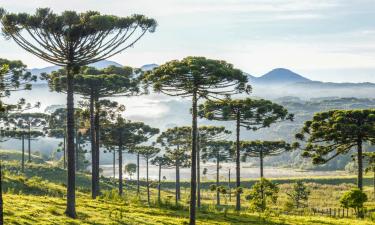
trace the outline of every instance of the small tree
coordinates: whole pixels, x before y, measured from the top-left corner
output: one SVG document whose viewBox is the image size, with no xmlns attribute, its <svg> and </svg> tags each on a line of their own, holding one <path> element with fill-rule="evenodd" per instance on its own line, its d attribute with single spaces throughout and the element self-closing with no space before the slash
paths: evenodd
<svg viewBox="0 0 375 225">
<path fill-rule="evenodd" d="M 307 143 L 304 149 L 303 156 L 312 158 L 313 164 L 323 164 L 342 154 L 346 154 L 356 147 L 357 151 L 358 173 L 358 188 L 362 190 L 363 186 L 363 155 L 362 148 L 363 143 L 367 141 L 371 142 L 375 142 L 375 109 L 367 109 L 363 110 L 333 110 L 326 112 L 316 113 L 311 121 L 306 121 L 300 133 L 296 134 L 296 138 L 303 141 L 306 141 Z M 308 137 L 306 140 L 305 136 Z"/>
<path fill-rule="evenodd" d="M 182 168 L 190 166 L 189 156 L 187 153 L 191 145 L 191 127 L 184 126 L 182 127 L 178 127 L 170 128 L 160 134 L 157 138 L 157 143 L 164 147 L 166 152 L 165 156 L 171 164 L 170 166 L 175 166 L 176 172 L 175 194 L 175 198 L 176 206 L 181 198 L 180 183 L 180 168 Z"/>
<path fill-rule="evenodd" d="M 145 159 L 146 163 L 146 178 L 147 196 L 147 201 L 149 205 L 150 203 L 150 198 L 149 179 L 149 160 L 156 156 L 160 151 L 160 149 L 153 146 L 137 146 L 132 150 L 138 153 Z"/>
<path fill-rule="evenodd" d="M 15 114 L 11 114 L 7 117 L 7 121 L 9 125 L 21 130 L 25 131 L 27 140 L 28 140 L 28 162 L 31 162 L 31 141 L 34 140 L 38 139 L 40 137 L 44 136 L 44 131 L 46 130 L 47 126 L 47 122 L 49 118 L 50 117 L 46 114 L 42 113 L 13 113 Z"/>
<path fill-rule="evenodd" d="M 301 207 L 307 207 L 307 202 L 310 194 L 310 190 L 306 187 L 302 181 L 298 181 L 294 183 L 291 191 L 286 193 L 295 207 L 298 209 Z"/>
<path fill-rule="evenodd" d="M 201 184 L 200 173 L 201 149 L 205 148 L 207 142 L 219 140 L 222 140 L 228 137 L 231 133 L 231 131 L 225 129 L 225 127 L 221 126 L 199 126 L 198 129 L 197 153 L 197 203 L 198 209 L 201 205 Z"/>
<path fill-rule="evenodd" d="M 7 39 L 13 39 L 18 45 L 28 52 L 48 62 L 56 65 L 65 67 L 67 80 L 67 135 L 68 169 L 67 200 L 67 205 L 66 214 L 72 218 L 76 218 L 75 201 L 75 176 L 74 123 L 74 77 L 78 72 L 81 67 L 108 58 L 121 52 L 132 46 L 148 31 L 153 32 L 156 26 L 156 21 L 148 18 L 142 15 L 134 15 L 130 17 L 120 17 L 109 15 L 102 15 L 98 12 L 90 11 L 83 13 L 78 13 L 74 11 L 64 11 L 59 15 L 54 13 L 48 8 L 39 8 L 33 16 L 25 13 L 6 13 L 2 10 L 2 15 L 1 22 L 3 26 L 2 30 Z"/>
<path fill-rule="evenodd" d="M 244 160 L 248 157 L 255 157 L 259 158 L 260 162 L 260 177 L 263 178 L 264 176 L 263 170 L 264 166 L 263 165 L 263 161 L 264 157 L 269 156 L 275 156 L 280 154 L 286 151 L 288 151 L 292 150 L 292 146 L 284 141 L 241 141 L 240 144 L 241 151 L 243 152 Z"/>
<path fill-rule="evenodd" d="M 161 180 L 162 168 L 170 168 L 172 164 L 171 160 L 167 157 L 164 155 L 162 156 L 158 156 L 151 160 L 151 164 L 158 166 L 158 201 L 160 204 L 161 200 Z"/>
<path fill-rule="evenodd" d="M 220 173 L 219 175 L 220 167 L 220 162 L 225 162 L 231 159 L 232 159 L 233 152 L 231 152 L 233 144 L 232 142 L 228 141 L 211 141 L 206 143 L 205 147 L 202 152 L 203 152 L 202 157 L 205 160 L 215 160 L 216 162 L 216 187 L 220 187 Z M 217 189 L 216 197 L 217 201 L 217 205 L 220 205 L 220 189 Z"/>
<path fill-rule="evenodd" d="M 132 176 L 136 173 L 137 169 L 137 165 L 133 163 L 129 163 L 125 165 L 125 173 L 129 174 L 130 179 L 132 179 Z"/>
<path fill-rule="evenodd" d="M 240 131 L 241 127 L 246 129 L 255 131 L 270 126 L 274 123 L 286 120 L 293 120 L 293 115 L 288 113 L 287 109 L 280 105 L 274 103 L 270 101 L 261 99 L 259 100 L 248 98 L 244 99 L 229 99 L 212 101 L 208 101 L 204 104 L 199 106 L 199 113 L 201 117 L 204 117 L 210 120 L 227 121 L 235 121 L 236 125 L 236 149 L 235 153 L 236 159 L 236 188 L 239 189 L 241 184 L 240 177 L 240 160 L 241 156 L 240 137 Z M 240 192 L 236 191 L 236 210 L 239 211 L 241 206 L 240 197 Z"/>
<path fill-rule="evenodd" d="M 21 155 L 22 153 L 21 162 L 21 171 L 24 172 L 25 162 L 25 141 L 26 137 L 28 137 L 32 139 L 38 137 L 45 135 L 40 131 L 29 131 L 12 129 L 10 130 L 6 130 L 3 132 L 3 136 L 15 139 L 21 140 Z M 29 159 L 31 159 L 31 155 L 29 153 Z"/>
<path fill-rule="evenodd" d="M 252 187 L 249 193 L 246 197 L 247 200 L 250 200 L 250 204 L 252 209 L 258 212 L 263 212 L 269 209 L 269 204 L 273 204 L 272 205 L 276 204 L 278 196 L 279 189 L 277 185 L 272 183 L 272 182 L 264 178 L 261 178 L 261 180 L 255 183 Z"/>
<path fill-rule="evenodd" d="M 106 147 L 118 152 L 119 174 L 119 194 L 122 195 L 123 193 L 123 165 L 122 167 L 123 160 L 122 156 L 125 149 L 131 150 L 137 145 L 147 141 L 150 137 L 158 133 L 159 129 L 151 127 L 141 122 L 133 122 L 125 119 L 120 116 L 118 116 L 114 122 L 107 121 L 107 123 L 103 126 L 101 138 L 102 138 L 102 142 Z"/>
<path fill-rule="evenodd" d="M 358 217 L 362 217 L 364 216 L 363 211 L 363 207 L 364 203 L 368 200 L 367 195 L 361 190 L 357 188 L 355 188 L 351 190 L 346 192 L 340 199 L 341 206 L 345 208 L 353 208 L 357 216 Z"/>
</svg>

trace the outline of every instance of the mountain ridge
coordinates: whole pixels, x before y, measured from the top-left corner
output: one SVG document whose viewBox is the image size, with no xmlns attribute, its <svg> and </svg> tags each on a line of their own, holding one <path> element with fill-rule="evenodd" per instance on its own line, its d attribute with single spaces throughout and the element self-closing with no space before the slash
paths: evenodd
<svg viewBox="0 0 375 225">
<path fill-rule="evenodd" d="M 290 85 L 307 86 L 311 84 L 313 86 L 325 86 L 334 88 L 337 87 L 362 86 L 366 86 L 375 87 L 375 83 L 367 82 L 356 83 L 352 82 L 346 82 L 342 83 L 336 82 L 327 82 L 312 80 L 305 77 L 293 71 L 286 68 L 276 68 L 260 76 L 255 76 L 245 72 L 244 73 L 248 78 L 249 83 L 255 85 L 283 85 L 281 86 Z M 29 69 L 30 72 L 35 75 L 39 75 L 42 73 L 50 73 L 59 69 L 59 66 L 50 66 L 42 68 L 37 68 Z M 123 66 L 115 61 L 103 60 L 89 65 L 101 69 L 112 65 L 115 66 Z M 155 63 L 151 63 L 140 66 L 141 71 L 149 71 L 159 66 Z"/>
</svg>

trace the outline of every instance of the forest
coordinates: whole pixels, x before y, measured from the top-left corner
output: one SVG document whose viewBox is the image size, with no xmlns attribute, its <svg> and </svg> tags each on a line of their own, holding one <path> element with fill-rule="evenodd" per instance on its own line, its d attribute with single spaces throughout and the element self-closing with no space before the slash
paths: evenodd
<svg viewBox="0 0 375 225">
<path fill-rule="evenodd" d="M 189 56 L 168 61 L 149 70 L 127 66 L 110 65 L 104 68 L 98 68 L 91 65 L 119 54 L 129 54 L 130 48 L 137 48 L 145 37 L 151 38 L 161 25 L 153 18 L 137 14 L 123 17 L 92 11 L 83 12 L 65 11 L 57 13 L 48 8 L 39 8 L 33 13 L 14 13 L 0 8 L 2 41 L 14 44 L 29 54 L 60 68 L 38 75 L 32 74 L 26 65 L 19 60 L 0 58 L 0 144 L 7 144 L 7 149 L 0 147 L 0 224 L 244 224 L 374 224 L 375 217 L 375 99 L 354 97 L 321 97 L 306 99 L 290 96 L 269 99 L 257 97 L 252 94 L 256 88 L 245 73 L 227 61 L 201 56 Z M 172 112 L 188 122 L 182 126 L 174 124 L 173 118 L 167 118 L 169 126 L 153 126 L 145 121 L 129 119 L 126 114 L 130 107 L 119 100 L 151 95 L 186 101 L 189 107 L 176 107 Z M 37 81 L 47 82 L 49 93 L 64 95 L 65 103 L 29 101 L 25 96 L 10 102 L 10 97 L 19 94 L 27 96 L 38 88 Z M 33 145 L 41 139 L 48 143 L 49 153 L 41 152 L 41 144 Z M 281 175 L 285 170 L 297 171 L 299 176 Z M 141 113 L 150 114 L 154 108 L 145 108 Z M 256 171 L 256 177 L 249 176 L 250 170 Z M 270 177 L 272 171 L 279 176 Z"/>
</svg>

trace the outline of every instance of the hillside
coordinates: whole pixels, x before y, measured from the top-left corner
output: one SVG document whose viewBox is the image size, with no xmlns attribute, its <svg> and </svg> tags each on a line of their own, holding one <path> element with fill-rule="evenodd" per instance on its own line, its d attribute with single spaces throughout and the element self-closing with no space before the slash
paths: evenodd
<svg viewBox="0 0 375 225">
<path fill-rule="evenodd" d="M 90 175 L 82 173 L 77 173 L 77 220 L 66 217 L 64 213 L 65 207 L 66 171 L 60 168 L 52 166 L 44 162 L 40 163 L 31 163 L 26 164 L 25 174 L 20 173 L 19 160 L 14 161 L 3 161 L 3 189 L 5 224 L 9 225 L 38 224 L 46 225 L 51 224 L 61 225 L 68 224 L 90 224 L 103 225 L 126 224 L 146 224 L 150 225 L 165 224 L 171 225 L 176 224 L 188 224 L 188 210 L 187 205 L 188 195 L 183 187 L 181 204 L 175 205 L 173 199 L 174 187 L 172 182 L 162 184 L 162 201 L 158 204 L 156 196 L 158 191 L 151 184 L 151 202 L 149 206 L 146 201 L 144 182 L 141 188 L 141 195 L 137 197 L 134 187 L 135 183 L 126 181 L 125 193 L 123 197 L 118 197 L 116 182 L 110 179 L 101 178 L 102 197 L 92 201 L 90 194 Z M 197 219 L 200 225 L 223 224 L 228 225 L 232 224 L 279 225 L 318 225 L 322 224 L 333 225 L 349 225 L 353 224 L 364 225 L 373 224 L 370 220 L 359 220 L 352 218 L 332 218 L 324 216 L 314 216 L 310 214 L 303 216 L 284 215 L 281 210 L 286 198 L 286 191 L 290 189 L 291 185 L 296 180 L 272 180 L 280 186 L 280 195 L 276 211 L 270 215 L 253 213 L 249 212 L 247 200 L 243 200 L 244 208 L 240 215 L 234 211 L 234 201 L 228 201 L 228 212 L 224 213 L 224 208 L 212 206 L 212 193 L 208 189 L 210 181 L 202 183 L 202 207 L 198 212 Z M 338 207 L 338 199 L 344 191 L 354 186 L 354 177 L 327 177 L 325 178 L 316 178 L 302 179 L 312 191 L 310 203 L 311 207 L 325 208 L 330 207 Z M 371 185 L 364 187 L 371 201 L 366 205 L 371 209 L 375 207 Z M 244 182 L 245 190 L 244 195 L 246 195 L 250 183 Z M 320 200 L 324 191 L 325 201 Z M 367 176 L 366 186 L 370 183 Z M 0 152 L 4 155 L 8 152 Z"/>
</svg>

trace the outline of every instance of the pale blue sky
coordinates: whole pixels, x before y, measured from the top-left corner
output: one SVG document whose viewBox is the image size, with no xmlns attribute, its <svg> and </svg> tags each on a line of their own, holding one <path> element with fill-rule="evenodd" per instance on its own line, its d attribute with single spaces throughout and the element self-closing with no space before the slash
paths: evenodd
<svg viewBox="0 0 375 225">
<path fill-rule="evenodd" d="M 261 75 L 274 68 L 281 67 L 288 68 L 309 78 L 315 80 L 342 82 L 348 81 L 357 82 L 375 82 L 375 0 L 218 0 L 67 0 L 0 0 L 0 5 L 10 12 L 33 12 L 36 7 L 49 7 L 58 12 L 65 10 L 76 10 L 80 11 L 95 10 L 105 13 L 125 16 L 134 13 L 140 13 L 154 18 L 158 21 L 159 25 L 155 33 L 149 34 L 128 51 L 114 57 L 111 59 L 122 64 L 137 66 L 150 63 L 160 64 L 168 60 L 182 58 L 189 55 L 199 55 L 226 60 L 244 71 L 257 76 Z M 47 66 L 48 64 L 25 52 L 13 42 L 2 39 L 0 43 L 0 57 L 23 60 L 30 68 Z"/>
</svg>

